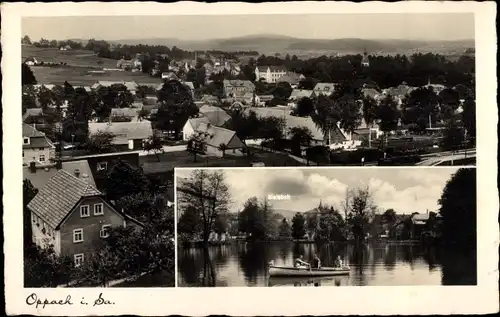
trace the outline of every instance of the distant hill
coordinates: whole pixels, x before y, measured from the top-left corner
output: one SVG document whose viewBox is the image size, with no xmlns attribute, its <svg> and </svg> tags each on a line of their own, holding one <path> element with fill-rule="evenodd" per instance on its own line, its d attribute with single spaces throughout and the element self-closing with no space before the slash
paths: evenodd
<svg viewBox="0 0 500 317">
<path fill-rule="evenodd" d="M 475 40 L 439 41 L 409 40 L 401 39 L 391 39 L 371 40 L 355 38 L 331 39 L 301 39 L 288 36 L 271 34 L 258 34 L 253 35 L 221 39 L 212 39 L 196 41 L 191 41 L 174 38 L 155 38 L 133 39 L 113 40 L 107 42 L 119 44 L 136 45 L 140 44 L 149 45 L 165 45 L 170 47 L 174 46 L 186 50 L 219 50 L 224 51 L 255 50 L 262 54 L 279 53 L 326 51 L 333 53 L 345 54 L 350 53 L 362 53 L 365 49 L 370 53 L 383 54 L 413 52 L 417 51 L 422 52 L 462 52 L 469 48 L 475 48 Z M 85 44 L 87 40 L 79 39 L 71 39 Z"/>
</svg>

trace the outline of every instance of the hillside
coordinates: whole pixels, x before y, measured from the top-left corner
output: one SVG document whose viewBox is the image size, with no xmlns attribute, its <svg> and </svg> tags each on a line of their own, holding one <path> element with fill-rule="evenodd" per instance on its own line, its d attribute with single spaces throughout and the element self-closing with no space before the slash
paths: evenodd
<svg viewBox="0 0 500 317">
<path fill-rule="evenodd" d="M 189 50 L 220 50 L 224 51 L 255 50 L 263 54 L 276 53 L 276 52 L 285 53 L 325 51 L 331 51 L 342 54 L 363 52 L 365 49 L 369 52 L 384 53 L 401 53 L 418 51 L 421 52 L 462 52 L 467 48 L 474 47 L 474 40 L 442 41 L 405 40 L 401 39 L 387 40 L 370 40 L 353 38 L 335 39 L 303 39 L 286 36 L 269 34 L 262 34 L 223 39 L 215 39 L 199 41 L 189 41 L 173 38 L 160 38 L 140 39 L 118 40 L 109 42 L 133 45 L 138 44 L 157 45 L 176 46 L 182 49 Z"/>
</svg>

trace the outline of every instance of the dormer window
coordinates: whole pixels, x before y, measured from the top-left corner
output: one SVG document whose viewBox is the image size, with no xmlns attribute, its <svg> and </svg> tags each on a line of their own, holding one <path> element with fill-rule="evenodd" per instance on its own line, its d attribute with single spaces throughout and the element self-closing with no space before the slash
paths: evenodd
<svg viewBox="0 0 500 317">
<path fill-rule="evenodd" d="M 27 145 L 30 144 L 30 140 L 29 137 L 23 137 L 23 144 Z"/>
</svg>

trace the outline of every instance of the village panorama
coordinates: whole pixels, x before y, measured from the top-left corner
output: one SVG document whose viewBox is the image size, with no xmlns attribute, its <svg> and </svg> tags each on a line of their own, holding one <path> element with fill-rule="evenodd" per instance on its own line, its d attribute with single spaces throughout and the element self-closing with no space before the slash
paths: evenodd
<svg viewBox="0 0 500 317">
<path fill-rule="evenodd" d="M 26 287 L 75 287 L 174 286 L 175 267 L 174 214 L 174 167 L 363 166 L 416 166 L 475 165 L 475 41 L 449 41 L 446 47 L 436 44 L 436 52 L 420 42 L 402 41 L 380 42 L 360 39 L 304 41 L 300 39 L 267 35 L 236 39 L 229 45 L 206 46 L 202 48 L 136 41 L 124 43 L 115 40 L 35 37 L 24 31 L 22 40 L 22 108 L 24 227 L 24 282 Z M 282 43 L 282 47 L 250 49 L 245 41 L 256 43 Z"/>
</svg>

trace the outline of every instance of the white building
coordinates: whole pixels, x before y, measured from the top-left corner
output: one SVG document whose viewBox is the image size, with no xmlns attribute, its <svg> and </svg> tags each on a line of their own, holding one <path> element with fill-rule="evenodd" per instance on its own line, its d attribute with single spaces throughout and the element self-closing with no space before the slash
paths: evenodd
<svg viewBox="0 0 500 317">
<path fill-rule="evenodd" d="M 256 80 L 258 81 L 262 80 L 268 83 L 276 83 L 283 76 L 287 74 L 287 71 L 285 67 L 281 66 L 257 66 L 255 70 Z"/>
<path fill-rule="evenodd" d="M 45 134 L 37 130 L 33 127 L 27 124 L 23 123 L 23 152 L 22 150 L 23 158 L 23 165 L 28 165 L 32 162 L 39 164 L 49 164 L 51 160 L 55 158 L 55 147 L 53 143 L 45 136 Z"/>
</svg>

